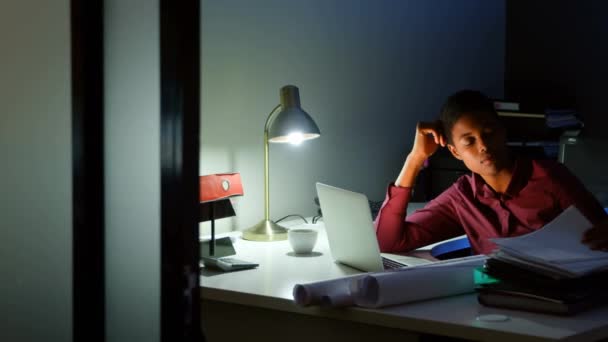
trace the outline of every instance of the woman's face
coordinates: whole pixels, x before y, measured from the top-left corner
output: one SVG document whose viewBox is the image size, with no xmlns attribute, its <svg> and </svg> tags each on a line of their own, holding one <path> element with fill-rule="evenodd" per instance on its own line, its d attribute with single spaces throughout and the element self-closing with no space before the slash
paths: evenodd
<svg viewBox="0 0 608 342">
<path fill-rule="evenodd" d="M 452 144 L 448 144 L 449 151 L 458 159 L 462 160 L 468 169 L 483 176 L 494 176 L 506 166 L 508 165 L 508 152 L 506 144 L 505 130 L 496 117 L 490 115 L 476 114 L 464 114 L 460 118 L 454 125 L 451 132 L 452 136 Z"/>
</svg>

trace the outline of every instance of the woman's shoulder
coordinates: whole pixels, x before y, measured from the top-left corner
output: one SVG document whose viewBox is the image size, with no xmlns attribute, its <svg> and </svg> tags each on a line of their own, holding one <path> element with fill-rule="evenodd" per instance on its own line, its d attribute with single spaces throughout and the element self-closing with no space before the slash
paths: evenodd
<svg viewBox="0 0 608 342">
<path fill-rule="evenodd" d="M 549 177 L 553 178 L 571 174 L 567 167 L 558 161 L 549 159 L 537 159 L 539 160 L 532 159 L 530 161 L 532 169 L 532 175 L 535 177 Z"/>
</svg>

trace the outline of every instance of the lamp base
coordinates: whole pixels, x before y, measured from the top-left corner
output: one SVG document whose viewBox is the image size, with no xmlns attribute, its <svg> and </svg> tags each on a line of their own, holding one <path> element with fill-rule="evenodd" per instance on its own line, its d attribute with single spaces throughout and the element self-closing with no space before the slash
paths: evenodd
<svg viewBox="0 0 608 342">
<path fill-rule="evenodd" d="M 243 231 L 242 238 L 247 240 L 258 241 L 276 241 L 287 240 L 287 229 L 281 226 L 270 220 L 265 220 L 265 219 L 260 222 L 247 230 Z"/>
</svg>

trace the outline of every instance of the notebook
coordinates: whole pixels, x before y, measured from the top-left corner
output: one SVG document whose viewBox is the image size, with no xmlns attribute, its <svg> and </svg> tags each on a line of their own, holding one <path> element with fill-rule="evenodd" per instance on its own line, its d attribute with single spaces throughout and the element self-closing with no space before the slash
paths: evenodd
<svg viewBox="0 0 608 342">
<path fill-rule="evenodd" d="M 368 199 L 364 194 L 358 193 L 317 182 L 316 187 L 331 254 L 335 261 L 363 271 L 376 272 L 389 269 L 431 263 L 431 261 L 419 258 L 384 253 L 380 252 L 374 228 Z"/>
<path fill-rule="evenodd" d="M 238 259 L 233 257 L 236 253 L 230 237 L 223 237 L 215 240 L 213 255 L 210 254 L 210 247 L 211 241 L 207 240 L 200 243 L 200 252 L 202 264 L 206 267 L 224 271 L 232 271 L 244 269 L 255 268 L 259 264 Z"/>
</svg>

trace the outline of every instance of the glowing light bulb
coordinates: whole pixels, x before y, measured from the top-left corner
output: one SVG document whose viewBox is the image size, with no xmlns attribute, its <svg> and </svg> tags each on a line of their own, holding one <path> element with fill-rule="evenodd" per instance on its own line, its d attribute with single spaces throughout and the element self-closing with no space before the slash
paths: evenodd
<svg viewBox="0 0 608 342">
<path fill-rule="evenodd" d="M 296 145 L 300 145 L 304 139 L 304 137 L 302 133 L 300 132 L 293 132 L 295 133 L 290 133 L 288 136 L 288 142 L 291 144 Z"/>
</svg>

